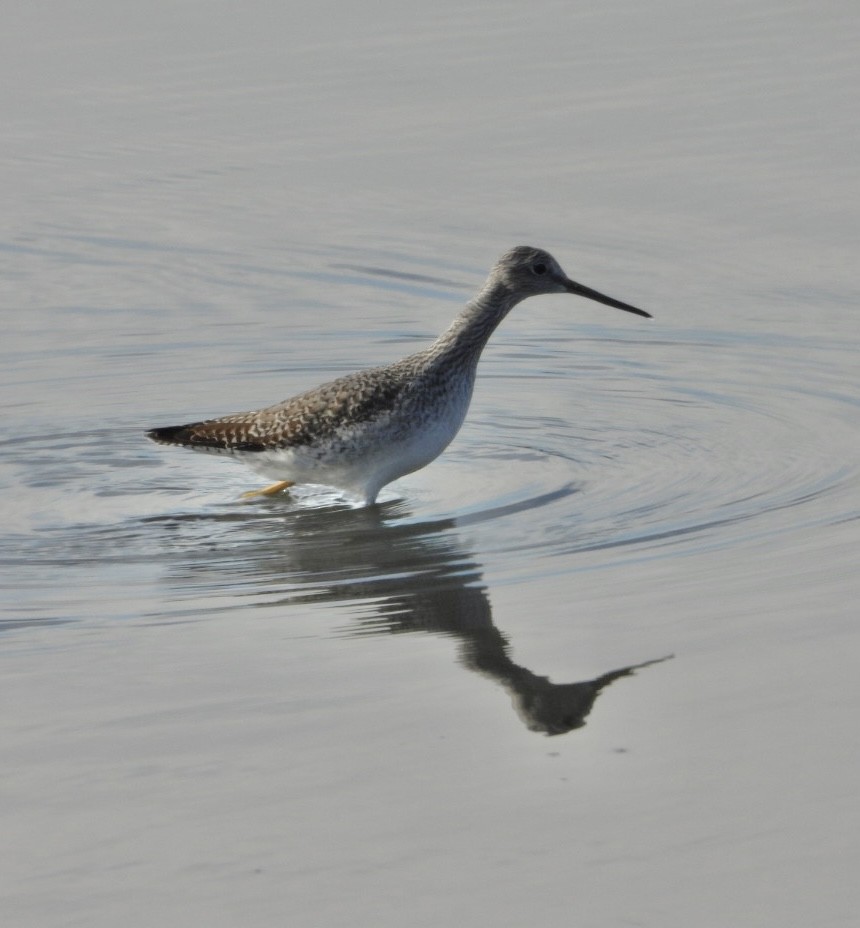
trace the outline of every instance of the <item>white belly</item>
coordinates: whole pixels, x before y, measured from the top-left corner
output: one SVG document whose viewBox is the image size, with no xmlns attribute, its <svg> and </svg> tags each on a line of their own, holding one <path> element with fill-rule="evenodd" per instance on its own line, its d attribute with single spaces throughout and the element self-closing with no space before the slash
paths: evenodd
<svg viewBox="0 0 860 928">
<path fill-rule="evenodd" d="M 388 416 L 341 429 L 332 440 L 319 447 L 285 448 L 253 453 L 242 457 L 258 473 L 275 480 L 287 480 L 297 483 L 315 483 L 344 489 L 361 497 L 368 503 L 373 502 L 381 488 L 395 479 L 424 467 L 440 455 L 456 435 L 465 417 L 471 397 L 471 384 L 467 388 L 446 396 L 443 405 L 435 405 L 432 414 L 425 408 L 398 410 Z"/>
</svg>

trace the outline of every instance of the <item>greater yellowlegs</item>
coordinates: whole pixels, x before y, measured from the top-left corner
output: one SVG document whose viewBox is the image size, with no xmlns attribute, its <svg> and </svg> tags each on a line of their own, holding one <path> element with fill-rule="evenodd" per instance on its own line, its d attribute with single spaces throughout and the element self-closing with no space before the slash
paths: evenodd
<svg viewBox="0 0 860 928">
<path fill-rule="evenodd" d="M 383 486 L 430 463 L 447 447 L 459 430 L 469 407 L 479 357 L 493 331 L 516 304 L 538 294 L 571 293 L 648 318 L 651 314 L 570 280 L 550 253 L 536 248 L 519 245 L 500 257 L 485 284 L 444 333 L 426 349 L 391 364 L 349 374 L 271 407 L 183 425 L 153 429 L 146 434 L 156 442 L 238 458 L 277 483 L 246 495 L 271 495 L 299 482 L 336 487 L 372 505 Z"/>
</svg>

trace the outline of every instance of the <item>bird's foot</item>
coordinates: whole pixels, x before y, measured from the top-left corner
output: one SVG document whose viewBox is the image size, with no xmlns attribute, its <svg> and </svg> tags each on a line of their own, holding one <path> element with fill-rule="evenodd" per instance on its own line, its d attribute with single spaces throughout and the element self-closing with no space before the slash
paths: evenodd
<svg viewBox="0 0 860 928">
<path fill-rule="evenodd" d="M 272 496 L 294 485 L 294 481 L 281 481 L 258 490 L 253 490 L 242 493 L 242 498 L 251 498 L 261 496 Z"/>
</svg>

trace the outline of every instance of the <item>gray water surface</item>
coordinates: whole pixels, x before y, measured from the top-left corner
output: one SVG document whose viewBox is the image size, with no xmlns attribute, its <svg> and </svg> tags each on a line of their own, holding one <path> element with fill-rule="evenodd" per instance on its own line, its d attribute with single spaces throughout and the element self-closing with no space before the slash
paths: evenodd
<svg viewBox="0 0 860 928">
<path fill-rule="evenodd" d="M 2 364 L 0 581 L 2 921 L 15 926 L 554 926 L 853 926 L 857 909 L 858 518 L 860 514 L 860 330 L 857 323 L 856 12 L 851 4 L 615 2 L 583 10 L 562 2 L 288 7 L 276 3 L 129 6 L 21 6 L 0 35 Z M 528 300 L 492 336 L 465 427 L 443 458 L 383 490 L 379 505 L 361 510 L 325 487 L 243 501 L 260 480 L 237 464 L 149 444 L 144 429 L 266 405 L 357 367 L 387 362 L 423 346 L 447 325 L 502 251 L 518 242 L 546 246 L 574 279 L 654 313 L 650 322 L 565 296 Z"/>
</svg>

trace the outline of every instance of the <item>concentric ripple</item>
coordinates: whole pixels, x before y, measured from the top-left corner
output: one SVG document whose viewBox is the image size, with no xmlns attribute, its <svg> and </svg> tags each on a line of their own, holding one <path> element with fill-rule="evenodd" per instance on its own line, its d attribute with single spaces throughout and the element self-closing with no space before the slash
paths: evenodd
<svg viewBox="0 0 860 928">
<path fill-rule="evenodd" d="M 51 565 L 146 567 L 168 581 L 178 602 L 195 609 L 230 608 L 231 603 L 389 598 L 407 580 L 411 588 L 470 583 L 488 563 L 515 583 L 590 566 L 597 551 L 603 563 L 629 556 L 656 557 L 740 543 L 761 536 L 798 532 L 811 525 L 856 517 L 860 511 L 858 398 L 844 387 L 842 347 L 824 343 L 751 341 L 740 336 L 686 335 L 683 341 L 632 342 L 601 336 L 488 360 L 488 377 L 499 377 L 495 408 L 479 394 L 467 425 L 452 448 L 434 465 L 386 489 L 379 506 L 361 510 L 331 491 L 307 487 L 293 496 L 238 503 L 250 477 L 243 470 L 206 457 L 166 454 L 129 429 L 37 434 L 6 441 L 2 449 L 7 484 L 18 488 L 8 510 L 1 561 L 21 568 L 21 585 L 43 583 Z"/>
<path fill-rule="evenodd" d="M 579 404 L 571 404 L 566 418 L 519 414 L 505 420 L 504 436 L 513 441 L 503 446 L 494 422 L 479 420 L 443 466 L 460 469 L 451 482 L 462 488 L 451 513 L 460 526 L 488 524 L 482 533 L 481 550 L 508 559 L 507 568 L 523 578 L 546 574 L 553 562 L 566 571 L 576 567 L 571 555 L 599 549 L 616 558 L 633 545 L 639 557 L 739 543 L 763 535 L 801 531 L 806 527 L 854 517 L 860 512 L 860 479 L 858 397 L 846 391 L 835 347 L 785 342 L 775 345 L 724 336 L 719 340 L 684 341 L 683 352 L 691 365 L 700 360 L 694 375 L 667 374 L 669 348 L 650 352 L 651 361 L 631 384 L 611 374 L 584 382 Z M 503 529 L 493 523 L 515 512 L 517 517 Z M 467 500 L 461 497 L 481 487 L 485 493 Z"/>
</svg>

